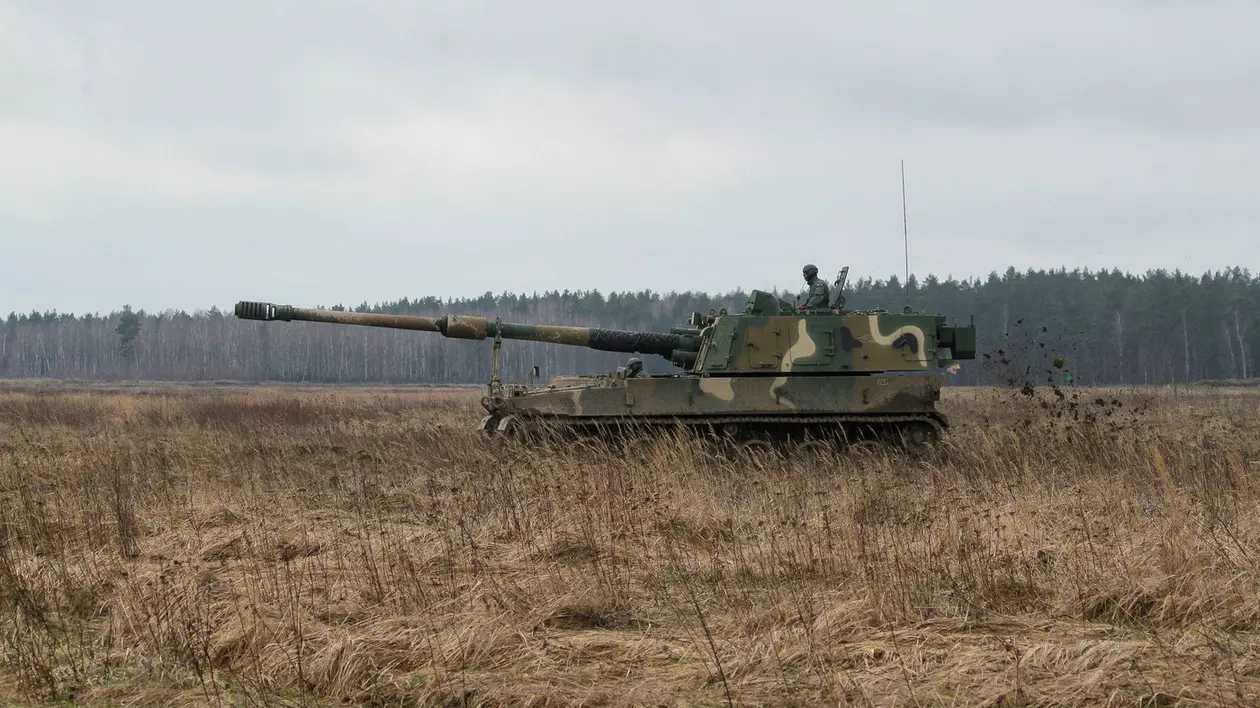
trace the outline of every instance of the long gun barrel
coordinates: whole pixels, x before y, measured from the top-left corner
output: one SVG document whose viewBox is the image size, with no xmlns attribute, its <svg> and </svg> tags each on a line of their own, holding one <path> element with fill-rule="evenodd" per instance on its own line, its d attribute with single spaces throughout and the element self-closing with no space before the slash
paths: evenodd
<svg viewBox="0 0 1260 708">
<path fill-rule="evenodd" d="M 450 315 L 434 318 L 410 315 L 392 315 L 300 308 L 263 302 L 241 301 L 235 305 L 235 315 L 241 319 L 265 321 L 303 321 L 437 332 L 448 338 L 481 340 L 498 335 L 505 339 L 525 340 L 584 347 L 611 352 L 654 354 L 670 359 L 695 359 L 685 355 L 699 350 L 699 337 L 684 334 L 648 332 L 568 326 L 536 325 L 498 322 L 477 316 Z"/>
</svg>

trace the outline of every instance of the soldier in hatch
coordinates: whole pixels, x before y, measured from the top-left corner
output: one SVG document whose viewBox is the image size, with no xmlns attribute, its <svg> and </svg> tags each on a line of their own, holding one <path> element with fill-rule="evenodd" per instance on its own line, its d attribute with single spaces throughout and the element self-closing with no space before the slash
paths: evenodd
<svg viewBox="0 0 1260 708">
<path fill-rule="evenodd" d="M 637 357 L 632 357 L 627 362 L 626 367 L 619 367 L 617 373 L 620 378 L 627 379 L 637 377 L 642 373 L 643 365 L 643 360 Z"/>
<path fill-rule="evenodd" d="M 801 309 L 827 308 L 829 303 L 829 288 L 825 281 L 818 277 L 818 268 L 812 264 L 808 264 L 803 267 L 803 276 L 809 288 L 809 292 Z"/>
</svg>

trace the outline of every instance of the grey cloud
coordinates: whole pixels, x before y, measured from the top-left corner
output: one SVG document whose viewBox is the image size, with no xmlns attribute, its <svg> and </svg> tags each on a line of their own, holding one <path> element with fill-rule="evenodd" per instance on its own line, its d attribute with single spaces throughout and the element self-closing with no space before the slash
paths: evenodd
<svg viewBox="0 0 1260 708">
<path fill-rule="evenodd" d="M 1254 201 L 1260 50 L 1252 40 L 1260 6 L 1250 2 L 872 3 L 637 3 L 411 3 L 383 2 L 118 3 L 18 2 L 0 9 L 0 149 L 17 158 L 0 165 L 0 241 L 21 259 L 0 264 L 0 309 L 107 309 L 121 305 L 201 307 L 256 295 L 305 303 L 557 288 L 720 290 L 791 283 L 803 259 L 881 277 L 901 270 L 898 158 L 908 158 L 914 270 L 977 276 L 1009 265 L 1200 269 L 1260 265 Z"/>
</svg>

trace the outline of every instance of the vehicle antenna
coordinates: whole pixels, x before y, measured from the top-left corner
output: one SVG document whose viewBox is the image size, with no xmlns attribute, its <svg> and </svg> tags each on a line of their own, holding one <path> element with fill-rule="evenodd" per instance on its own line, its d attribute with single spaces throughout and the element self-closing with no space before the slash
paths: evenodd
<svg viewBox="0 0 1260 708">
<path fill-rule="evenodd" d="M 906 200 L 905 176 L 904 159 L 901 159 L 901 179 L 903 210 L 903 241 L 905 257 L 905 281 L 903 281 L 903 292 L 905 293 L 907 307 L 909 304 L 909 297 L 908 284 L 909 278 L 908 255 L 908 226 Z"/>
</svg>

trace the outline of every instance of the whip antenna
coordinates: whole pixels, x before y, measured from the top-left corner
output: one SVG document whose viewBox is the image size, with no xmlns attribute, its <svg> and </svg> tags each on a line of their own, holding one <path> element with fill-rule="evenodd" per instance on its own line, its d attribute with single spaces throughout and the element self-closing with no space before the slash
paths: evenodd
<svg viewBox="0 0 1260 708">
<path fill-rule="evenodd" d="M 901 161 L 901 181 L 903 208 L 903 241 L 905 257 L 905 280 L 903 283 L 903 292 L 905 293 L 907 305 L 909 304 L 909 297 L 908 284 L 909 278 L 908 255 L 908 226 L 906 200 L 904 158 Z"/>
</svg>

